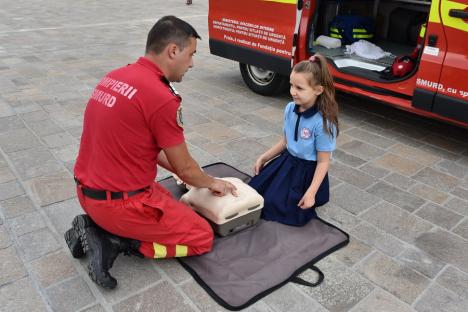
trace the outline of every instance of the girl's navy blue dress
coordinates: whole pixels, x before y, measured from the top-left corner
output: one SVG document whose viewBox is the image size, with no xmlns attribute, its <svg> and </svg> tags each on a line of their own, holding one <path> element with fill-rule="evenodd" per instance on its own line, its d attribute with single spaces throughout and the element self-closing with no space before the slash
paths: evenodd
<svg viewBox="0 0 468 312">
<path fill-rule="evenodd" d="M 264 197 L 264 207 L 262 211 L 262 219 L 274 221 L 290 225 L 302 226 L 312 219 L 317 217 L 315 208 L 329 202 L 329 186 L 328 173 L 325 177 L 316 194 L 314 207 L 307 209 L 302 209 L 297 205 L 311 184 L 317 163 L 316 156 L 316 151 L 332 151 L 335 147 L 335 136 L 328 135 L 323 129 L 322 115 L 313 107 L 304 112 L 300 113 L 297 106 L 292 102 L 285 108 L 285 116 L 284 131 L 287 142 L 287 149 L 279 156 L 271 161 L 262 169 L 258 175 L 253 177 L 249 184 Z"/>
</svg>

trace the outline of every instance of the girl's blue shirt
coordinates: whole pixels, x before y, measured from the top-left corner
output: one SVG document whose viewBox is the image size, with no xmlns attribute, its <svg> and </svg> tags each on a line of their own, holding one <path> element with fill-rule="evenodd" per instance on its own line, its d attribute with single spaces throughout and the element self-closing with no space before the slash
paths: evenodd
<svg viewBox="0 0 468 312">
<path fill-rule="evenodd" d="M 322 114 L 314 106 L 301 113 L 298 110 L 299 107 L 293 101 L 287 104 L 284 113 L 284 121 L 283 130 L 286 138 L 288 151 L 294 156 L 302 159 L 316 161 L 317 159 L 317 151 L 328 152 L 332 152 L 336 146 L 336 129 L 333 125 L 333 135 L 330 135 L 324 130 Z"/>
</svg>

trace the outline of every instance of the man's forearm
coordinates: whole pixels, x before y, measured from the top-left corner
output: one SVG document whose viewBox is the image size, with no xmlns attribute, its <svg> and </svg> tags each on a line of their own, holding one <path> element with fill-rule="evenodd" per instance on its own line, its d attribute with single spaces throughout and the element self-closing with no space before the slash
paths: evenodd
<svg viewBox="0 0 468 312">
<path fill-rule="evenodd" d="M 192 186 L 208 188 L 212 185 L 214 178 L 204 172 L 194 160 L 192 160 L 192 163 L 187 165 L 176 173 L 182 181 Z"/>
<path fill-rule="evenodd" d="M 158 156 L 158 165 L 169 171 L 174 173 L 174 169 L 169 162 L 165 153 L 163 150 L 161 150 Z"/>
</svg>

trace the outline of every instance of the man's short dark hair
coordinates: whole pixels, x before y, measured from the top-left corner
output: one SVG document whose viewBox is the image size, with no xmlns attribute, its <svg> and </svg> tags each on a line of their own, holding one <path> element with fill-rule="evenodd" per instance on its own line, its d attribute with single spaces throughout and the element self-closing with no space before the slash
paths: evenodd
<svg viewBox="0 0 468 312">
<path fill-rule="evenodd" d="M 158 54 L 163 51 L 166 46 L 170 43 L 174 43 L 181 49 L 185 48 L 189 41 L 189 38 L 193 37 L 200 40 L 201 38 L 193 27 L 186 22 L 174 16 L 164 16 L 156 22 L 148 34 L 146 46 L 146 53 L 151 52 Z"/>
</svg>

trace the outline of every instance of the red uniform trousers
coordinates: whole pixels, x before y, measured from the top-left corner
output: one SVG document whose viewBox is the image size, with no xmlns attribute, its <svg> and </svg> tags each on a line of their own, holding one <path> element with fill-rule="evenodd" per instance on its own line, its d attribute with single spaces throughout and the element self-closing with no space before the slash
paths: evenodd
<svg viewBox="0 0 468 312">
<path fill-rule="evenodd" d="M 84 196 L 80 189 L 81 185 L 77 187 L 78 198 L 83 209 L 93 220 L 97 224 L 107 231 L 116 235 L 141 241 L 140 251 L 145 257 L 158 258 L 178 257 L 203 254 L 211 250 L 213 241 L 213 232 L 208 222 L 198 215 L 190 208 L 172 197 L 171 193 L 156 182 L 145 191 L 139 194 L 129 197 L 124 192 L 124 199 L 110 200 L 97 200 Z"/>
</svg>

